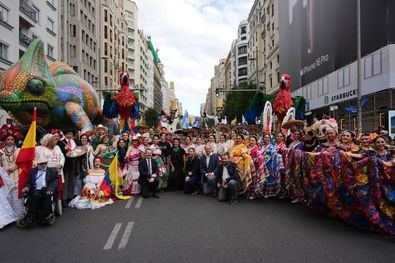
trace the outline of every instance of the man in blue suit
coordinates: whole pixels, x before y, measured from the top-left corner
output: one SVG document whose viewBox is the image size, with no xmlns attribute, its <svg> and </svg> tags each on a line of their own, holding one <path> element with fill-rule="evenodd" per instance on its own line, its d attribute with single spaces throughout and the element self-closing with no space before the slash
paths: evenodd
<svg viewBox="0 0 395 263">
<path fill-rule="evenodd" d="M 203 194 L 207 195 L 210 194 L 216 195 L 216 179 L 218 171 L 219 165 L 219 160 L 217 154 L 212 153 L 212 149 L 209 145 L 205 145 L 204 150 L 204 154 L 201 158 L 200 161 L 200 170 L 203 182 Z"/>
</svg>

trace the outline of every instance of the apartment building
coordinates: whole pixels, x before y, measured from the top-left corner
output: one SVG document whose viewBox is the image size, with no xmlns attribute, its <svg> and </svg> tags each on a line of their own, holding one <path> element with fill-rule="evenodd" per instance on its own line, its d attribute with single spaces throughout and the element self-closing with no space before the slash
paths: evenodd
<svg viewBox="0 0 395 263">
<path fill-rule="evenodd" d="M 260 20 L 263 25 L 261 36 L 262 36 L 264 49 L 264 56 L 265 64 L 264 62 L 265 89 L 264 91 L 269 94 L 273 94 L 278 90 L 278 86 L 280 75 L 280 68 L 279 37 L 279 31 L 278 0 L 266 0 L 264 3 L 263 9 L 260 15 Z"/>
<path fill-rule="evenodd" d="M 264 3 L 268 0 L 255 0 L 253 5 L 248 16 L 249 37 L 248 40 L 248 82 L 257 84 L 259 86 L 264 86 L 265 82 L 264 68 L 265 64 L 265 58 L 263 40 L 262 36 L 264 25 L 261 21 L 264 7 Z"/>
<path fill-rule="evenodd" d="M 99 58 L 98 53 L 99 17 L 99 0 L 87 0 L 83 1 L 77 0 L 60 0 L 60 11 L 59 28 L 60 42 L 59 59 L 69 65 L 83 78 L 97 88 L 98 80 L 98 64 Z"/>
<path fill-rule="evenodd" d="M 0 70 L 2 71 L 9 68 L 12 65 L 22 56 L 33 39 L 40 37 L 44 42 L 45 52 L 49 63 L 59 58 L 59 36 L 58 31 L 59 23 L 58 19 L 59 5 L 58 0 L 50 0 L 46 1 L 36 0 L 18 0 L 12 1 L 0 0 L 0 7 Z"/>
<path fill-rule="evenodd" d="M 100 67 L 99 71 L 100 81 L 99 79 L 100 86 L 98 91 L 100 99 L 102 92 L 115 91 L 120 88 L 119 79 L 120 72 L 127 70 L 127 47 L 128 43 L 127 28 L 127 24 L 123 8 L 123 0 L 100 0 L 100 25 L 99 36 L 100 56 L 99 63 Z"/>
<path fill-rule="evenodd" d="M 135 2 L 131 0 L 124 0 L 123 2 L 124 14 L 126 19 L 127 25 L 127 70 L 130 76 L 130 84 L 132 88 L 137 84 L 136 79 L 139 76 L 137 63 L 138 57 L 139 33 L 138 26 L 138 8 Z"/>
<path fill-rule="evenodd" d="M 238 85 L 242 83 L 244 83 L 248 81 L 248 41 L 249 35 L 248 30 L 249 30 L 248 26 L 248 22 L 245 20 L 240 23 L 240 24 L 238 28 L 238 36 L 237 40 L 235 44 L 236 52 L 236 84 Z"/>
</svg>

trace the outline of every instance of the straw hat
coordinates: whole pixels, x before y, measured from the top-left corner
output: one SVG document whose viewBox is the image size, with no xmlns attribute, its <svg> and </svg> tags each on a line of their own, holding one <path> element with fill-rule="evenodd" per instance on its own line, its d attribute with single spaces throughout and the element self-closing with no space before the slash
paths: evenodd
<svg viewBox="0 0 395 263">
<path fill-rule="evenodd" d="M 304 121 L 300 120 L 291 120 L 286 122 L 282 125 L 282 129 L 289 129 L 294 125 L 295 125 L 299 128 L 303 128 L 304 125 Z"/>
</svg>

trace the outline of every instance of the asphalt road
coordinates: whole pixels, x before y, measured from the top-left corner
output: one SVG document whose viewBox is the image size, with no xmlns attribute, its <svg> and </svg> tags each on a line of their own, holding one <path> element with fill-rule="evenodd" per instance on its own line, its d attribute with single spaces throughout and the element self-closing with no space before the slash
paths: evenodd
<svg viewBox="0 0 395 263">
<path fill-rule="evenodd" d="M 242 200 L 234 206 L 219 202 L 208 196 L 186 196 L 181 193 L 162 193 L 160 199 L 144 199 L 134 198 L 131 202 L 119 201 L 112 205 L 96 210 L 82 210 L 66 209 L 64 215 L 58 218 L 54 225 L 47 227 L 37 227 L 30 229 L 19 229 L 13 224 L 0 231 L 0 263 L 14 262 L 60 262 L 118 262 L 270 262 L 395 262 L 395 237 L 386 236 L 360 231 L 339 221 L 319 216 L 300 205 L 295 205 L 288 202 L 274 199 L 266 200 Z"/>
</svg>

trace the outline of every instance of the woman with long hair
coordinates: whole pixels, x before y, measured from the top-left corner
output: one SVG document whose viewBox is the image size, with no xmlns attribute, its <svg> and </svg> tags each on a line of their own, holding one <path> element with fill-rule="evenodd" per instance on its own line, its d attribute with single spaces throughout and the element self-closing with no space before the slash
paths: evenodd
<svg viewBox="0 0 395 263">
<path fill-rule="evenodd" d="M 271 139 L 271 134 L 267 133 L 263 135 L 263 144 L 261 150 L 265 163 L 268 175 L 262 186 L 263 190 L 262 191 L 262 195 L 266 198 L 276 196 L 280 193 L 281 189 L 281 174 L 284 169 L 284 165 L 282 155 L 277 152 L 275 145 L 272 144 Z"/>
<path fill-rule="evenodd" d="M 184 149 L 180 147 L 180 140 L 176 138 L 174 139 L 173 140 L 173 146 L 170 151 L 169 164 L 170 162 L 171 171 L 169 175 L 168 184 L 168 189 L 173 191 L 182 190 L 185 182 L 183 174 L 185 153 Z"/>
</svg>

